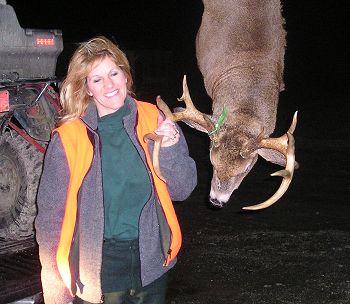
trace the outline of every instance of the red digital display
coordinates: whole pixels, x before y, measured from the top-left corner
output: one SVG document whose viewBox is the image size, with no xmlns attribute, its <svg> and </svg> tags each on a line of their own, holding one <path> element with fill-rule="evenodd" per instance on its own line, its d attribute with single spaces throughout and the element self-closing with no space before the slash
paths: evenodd
<svg viewBox="0 0 350 304">
<path fill-rule="evenodd" d="M 45 38 L 37 37 L 36 40 L 36 45 L 49 46 L 54 46 L 55 44 L 55 39 L 53 38 Z"/>
</svg>

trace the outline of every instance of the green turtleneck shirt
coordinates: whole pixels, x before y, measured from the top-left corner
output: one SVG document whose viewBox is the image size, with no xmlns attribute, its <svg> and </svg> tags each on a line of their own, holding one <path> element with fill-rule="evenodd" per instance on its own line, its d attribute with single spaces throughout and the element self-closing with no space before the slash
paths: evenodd
<svg viewBox="0 0 350 304">
<path fill-rule="evenodd" d="M 105 220 L 104 227 L 104 237 L 107 239 L 130 240 L 138 238 L 138 224 L 141 211 L 148 199 L 151 193 L 151 186 L 149 177 L 146 168 L 137 151 L 126 132 L 123 125 L 123 118 L 131 112 L 125 104 L 117 111 L 111 114 L 106 115 L 98 119 L 98 129 L 101 140 L 102 174 L 103 182 L 104 206 Z"/>
</svg>

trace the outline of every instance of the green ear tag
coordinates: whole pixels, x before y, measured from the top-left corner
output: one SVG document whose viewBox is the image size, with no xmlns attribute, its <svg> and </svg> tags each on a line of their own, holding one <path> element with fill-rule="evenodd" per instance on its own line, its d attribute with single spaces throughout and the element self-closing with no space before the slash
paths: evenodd
<svg viewBox="0 0 350 304">
<path fill-rule="evenodd" d="M 209 137 L 210 136 L 216 133 L 220 130 L 221 127 L 224 123 L 227 117 L 228 112 L 227 109 L 226 105 L 224 105 L 223 110 L 218 119 L 216 123 L 215 122 L 214 130 L 208 133 Z"/>
</svg>

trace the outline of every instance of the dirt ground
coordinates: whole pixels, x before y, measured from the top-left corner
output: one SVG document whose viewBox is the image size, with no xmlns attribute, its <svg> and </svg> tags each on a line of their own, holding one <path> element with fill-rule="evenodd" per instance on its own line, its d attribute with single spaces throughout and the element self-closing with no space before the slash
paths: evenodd
<svg viewBox="0 0 350 304">
<path fill-rule="evenodd" d="M 295 106 L 299 109 L 299 123 L 295 133 L 296 143 L 296 159 L 301 167 L 296 171 L 291 185 L 284 197 L 272 207 L 258 212 L 242 212 L 241 207 L 262 201 L 276 190 L 280 182 L 279 178 L 268 176 L 279 168 L 260 159 L 236 192 L 226 208 L 219 210 L 212 209 L 207 201 L 210 186 L 211 170 L 208 155 L 208 142 L 203 134 L 201 140 L 195 140 L 199 135 L 184 127 L 192 155 L 196 159 L 199 175 L 199 186 L 185 203 L 176 203 L 176 209 L 182 226 L 184 242 L 177 266 L 171 274 L 168 304 L 205 304 L 210 303 L 227 304 L 231 303 L 250 304 L 278 303 L 325 304 L 341 304 L 350 303 L 350 246 L 349 242 L 350 234 L 349 216 L 350 212 L 349 195 L 350 190 L 348 153 L 350 145 L 348 134 L 350 129 L 347 117 L 349 106 L 345 100 L 340 99 L 333 101 L 341 107 L 334 108 L 326 103 L 327 96 L 314 96 L 314 99 L 324 100 L 319 111 L 313 112 L 311 103 L 307 103 L 307 96 L 299 94 L 297 99 L 287 94 L 282 94 L 278 125 L 276 135 L 281 135 L 288 125 Z"/>
</svg>

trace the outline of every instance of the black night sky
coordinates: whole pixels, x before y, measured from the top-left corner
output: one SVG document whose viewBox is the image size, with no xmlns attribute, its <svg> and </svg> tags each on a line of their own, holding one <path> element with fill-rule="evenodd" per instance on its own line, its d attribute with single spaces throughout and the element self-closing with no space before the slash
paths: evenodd
<svg viewBox="0 0 350 304">
<path fill-rule="evenodd" d="M 200 22 L 202 7 L 201 1 L 138 1 L 134 0 L 122 1 L 57 1 L 54 5 L 46 1 L 11 1 L 7 1 L 15 8 L 22 27 L 55 28 L 62 29 L 65 41 L 82 41 L 101 34 L 114 37 L 120 46 L 133 49 L 137 48 L 172 49 L 179 47 L 179 51 L 186 43 L 191 43 Z"/>
<path fill-rule="evenodd" d="M 63 1 L 51 2 L 39 0 L 35 1 L 7 0 L 14 7 L 22 27 L 39 28 L 57 28 L 63 31 L 64 43 L 79 42 L 101 34 L 114 39 L 122 49 L 138 50 L 143 49 L 171 50 L 177 57 L 181 58 L 184 71 L 179 71 L 179 74 L 187 73 L 195 64 L 194 42 L 196 33 L 200 24 L 203 7 L 200 0 L 171 0 L 163 1 L 159 0 L 143 1 L 132 0 L 124 1 Z M 283 14 L 286 20 L 287 40 L 287 48 L 285 60 L 285 72 L 286 88 L 290 91 L 306 93 L 312 90 L 317 91 L 322 87 L 323 93 L 331 96 L 342 93 L 348 87 L 349 71 L 347 42 L 349 37 L 347 33 L 349 26 L 349 2 L 340 0 L 336 1 L 329 0 L 323 1 L 310 0 L 306 1 L 288 1 L 282 0 Z"/>
<path fill-rule="evenodd" d="M 124 1 L 59 1 L 55 2 L 38 0 L 34 1 L 8 0 L 7 2 L 14 7 L 22 27 L 41 28 L 57 28 L 63 31 L 64 43 L 82 41 L 97 35 L 105 35 L 114 39 L 123 49 L 160 49 L 171 50 L 190 62 L 194 57 L 194 42 L 196 33 L 200 23 L 203 7 L 200 0 L 169 0 L 163 1 L 159 0 L 143 1 L 132 0 Z M 282 0 L 283 14 L 286 20 L 287 39 L 286 68 L 285 74 L 287 85 L 297 89 L 300 85 L 306 89 L 306 81 L 315 83 L 323 88 L 330 88 L 326 91 L 341 90 L 348 75 L 347 47 L 350 6 L 346 0 L 328 1 L 288 1 Z"/>
</svg>

